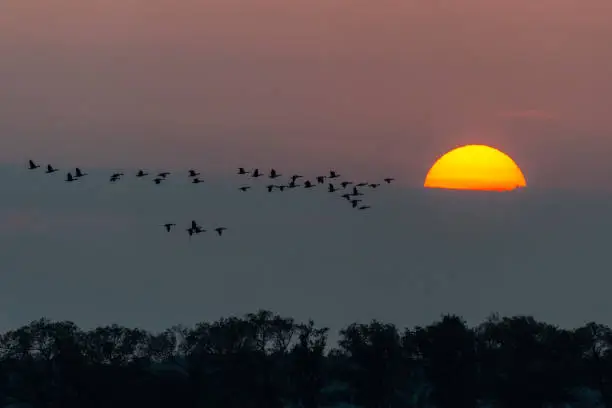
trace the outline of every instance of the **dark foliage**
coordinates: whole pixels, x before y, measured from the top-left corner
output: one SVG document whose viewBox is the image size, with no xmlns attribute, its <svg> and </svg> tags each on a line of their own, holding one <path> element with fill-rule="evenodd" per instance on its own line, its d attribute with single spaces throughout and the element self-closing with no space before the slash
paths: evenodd
<svg viewBox="0 0 612 408">
<path fill-rule="evenodd" d="M 471 328 L 458 316 L 446 316 L 428 326 L 400 331 L 394 325 L 373 321 L 368 324 L 352 324 L 341 331 L 337 348 L 330 348 L 327 341 L 328 331 L 310 321 L 305 324 L 262 310 L 242 317 L 229 317 L 190 328 L 174 327 L 157 334 L 113 325 L 84 332 L 70 322 L 52 322 L 44 318 L 0 336 L 0 402 L 3 406 L 20 403 L 35 407 L 131 407 L 275 408 L 290 407 L 313 408 L 345 403 L 366 408 L 423 407 L 453 408 L 502 407 L 545 408 L 569 403 L 612 408 L 612 329 L 592 322 L 575 330 L 566 330 L 522 316 L 500 318 L 494 315 L 477 327 Z M 599 401 L 578 401 L 583 390 L 593 390 Z"/>
</svg>

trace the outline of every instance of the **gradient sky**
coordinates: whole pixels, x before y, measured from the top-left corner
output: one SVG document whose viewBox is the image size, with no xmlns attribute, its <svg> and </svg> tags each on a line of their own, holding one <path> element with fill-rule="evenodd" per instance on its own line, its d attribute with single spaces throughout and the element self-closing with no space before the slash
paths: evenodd
<svg viewBox="0 0 612 408">
<path fill-rule="evenodd" d="M 41 316 L 72 320 L 84 326 L 114 322 L 154 329 L 268 307 L 282 314 L 314 319 L 335 329 L 354 320 L 379 318 L 410 326 L 427 323 L 445 312 L 459 313 L 475 324 L 491 312 L 532 314 L 555 323 L 573 325 L 592 319 L 611 323 L 607 242 L 610 229 L 612 154 L 612 47 L 612 4 L 609 0 L 417 1 L 313 0 L 298 2 L 271 0 L 164 1 L 158 0 L 51 0 L 43 2 L 4 0 L 0 6 L 0 159 L 5 179 L 1 204 L 0 329 L 14 327 Z M 525 172 L 529 188 L 513 196 L 423 191 L 420 187 L 428 169 L 439 154 L 465 143 L 488 143 L 513 157 Z M 370 214 L 351 212 L 321 192 L 292 192 L 287 196 L 237 193 L 236 166 L 269 168 L 314 175 L 333 168 L 360 180 L 396 176 L 398 185 L 376 192 Z M 182 172 L 193 166 L 204 171 L 208 185 L 188 186 L 182 176 L 159 188 L 131 180 L 107 186 L 106 175 L 114 169 L 153 168 Z M 208 237 L 189 243 L 186 236 L 164 235 L 157 226 L 167 220 L 185 222 L 193 217 L 232 228 L 224 241 Z M 22 169 L 27 158 L 90 169 L 91 179 L 72 186 Z"/>
</svg>

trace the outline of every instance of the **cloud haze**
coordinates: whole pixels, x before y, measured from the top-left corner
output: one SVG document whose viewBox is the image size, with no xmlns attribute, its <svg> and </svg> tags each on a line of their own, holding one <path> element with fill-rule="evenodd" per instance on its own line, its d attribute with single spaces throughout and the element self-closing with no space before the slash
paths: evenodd
<svg viewBox="0 0 612 408">
<path fill-rule="evenodd" d="M 363 198 L 373 207 L 369 212 L 354 211 L 340 198 L 323 190 L 266 193 L 263 180 L 249 193 L 238 192 L 239 176 L 211 181 L 203 186 L 191 185 L 178 174 L 163 187 L 132 178 L 111 186 L 102 172 L 92 172 L 91 178 L 78 185 L 21 170 L 5 181 L 5 195 L 17 198 L 3 204 L 0 215 L 10 218 L 21 209 L 39 207 L 39 221 L 56 217 L 54 227 L 20 234 L 0 234 L 0 244 L 3 249 L 0 297 L 6 310 L 11 310 L 0 323 L 0 328 L 13 327 L 43 315 L 56 319 L 71 319 L 84 326 L 114 322 L 157 330 L 176 323 L 188 324 L 235 313 L 240 314 L 264 307 L 301 319 L 312 318 L 335 329 L 351 321 L 378 318 L 404 325 L 424 324 L 447 312 L 463 314 L 474 325 L 491 313 L 526 313 L 565 326 L 574 326 L 591 318 L 609 324 L 609 286 L 607 237 L 612 226 L 612 198 L 608 193 L 575 195 L 566 192 L 518 190 L 513 193 L 459 192 L 385 186 Z M 184 229 L 193 217 L 209 229 L 222 225 L 230 228 L 222 238 L 208 232 L 190 241 Z M 166 222 L 178 222 L 177 231 L 167 234 L 160 225 Z M 78 220 L 86 207 L 89 220 L 70 223 L 73 211 Z M 122 227 L 97 220 L 126 220 Z"/>
</svg>

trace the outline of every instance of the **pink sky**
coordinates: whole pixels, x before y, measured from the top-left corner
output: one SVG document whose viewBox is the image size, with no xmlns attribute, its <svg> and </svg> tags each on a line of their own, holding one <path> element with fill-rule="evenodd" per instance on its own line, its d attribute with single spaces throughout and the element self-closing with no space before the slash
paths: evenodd
<svg viewBox="0 0 612 408">
<path fill-rule="evenodd" d="M 101 1 L 53 0 L 35 3 L 21 0 L 3 0 L 0 12 L 0 160 L 19 163 L 25 156 L 78 165 L 201 167 L 232 170 L 236 165 L 288 167 L 315 171 L 331 166 L 367 176 L 391 174 L 411 185 L 419 185 L 438 154 L 464 143 L 487 143 L 511 155 L 521 165 L 531 186 L 603 189 L 612 173 L 612 114 L 612 46 L 612 4 L 609 0 L 417 1 L 312 0 L 306 1 L 265 0 L 170 1 L 150 0 Z"/>
</svg>

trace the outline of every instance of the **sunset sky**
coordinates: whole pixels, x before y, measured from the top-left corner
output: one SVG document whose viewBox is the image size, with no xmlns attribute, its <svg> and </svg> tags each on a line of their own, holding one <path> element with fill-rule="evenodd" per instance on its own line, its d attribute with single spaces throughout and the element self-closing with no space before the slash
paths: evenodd
<svg viewBox="0 0 612 408">
<path fill-rule="evenodd" d="M 163 0 L 4 0 L 0 6 L 0 166 L 5 177 L 0 213 L 0 307 L 0 330 L 46 315 L 87 325 L 116 322 L 154 328 L 266 307 L 295 317 L 312 317 L 335 328 L 353 320 L 377 317 L 403 325 L 424 324 L 445 312 L 459 313 L 475 323 L 491 312 L 532 314 L 555 323 L 571 325 L 592 319 L 611 324 L 612 298 L 602 289 L 610 284 L 607 242 L 612 222 L 612 80 L 612 3 L 608 0 L 419 1 L 311 0 Z M 423 179 L 438 155 L 467 143 L 492 145 L 511 156 L 525 173 L 529 188 L 513 196 L 422 191 Z M 377 180 L 392 175 L 398 182 L 373 194 L 371 212 L 352 212 L 323 193 L 298 192 L 292 197 L 236 193 L 238 165 L 314 175 L 334 168 L 351 178 Z M 208 237 L 190 246 L 186 235 L 165 235 L 158 225 L 175 217 L 185 223 L 193 217 L 231 227 L 225 242 Z M 118 168 L 132 173 L 139 167 L 174 171 L 178 180 L 160 188 L 132 180 L 109 187 L 106 174 Z M 65 169 L 76 166 L 91 170 L 91 179 L 74 186 L 23 169 L 29 157 Z M 199 168 L 210 185 L 191 186 L 181 176 L 189 167 Z M 580 301 L 568 303 L 575 290 Z"/>
</svg>

